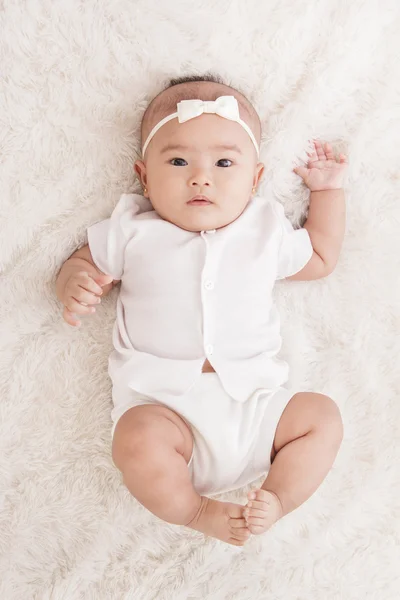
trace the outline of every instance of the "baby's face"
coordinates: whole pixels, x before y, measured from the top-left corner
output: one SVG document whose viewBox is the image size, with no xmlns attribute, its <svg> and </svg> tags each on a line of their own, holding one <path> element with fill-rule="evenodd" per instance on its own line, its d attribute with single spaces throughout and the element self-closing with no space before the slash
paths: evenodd
<svg viewBox="0 0 400 600">
<path fill-rule="evenodd" d="M 154 209 L 161 217 L 183 229 L 195 232 L 223 227 L 237 219 L 244 210 L 251 198 L 253 186 L 257 186 L 264 167 L 263 163 L 257 163 L 257 156 L 253 143 L 246 132 L 239 124 L 213 114 L 204 114 L 181 124 L 175 119 L 171 120 L 158 131 L 150 143 L 145 155 L 145 161 L 136 161 L 135 168 L 148 192 L 144 195 L 149 197 Z M 209 200 L 197 201 L 191 200 L 198 195 L 204 196 Z"/>
</svg>

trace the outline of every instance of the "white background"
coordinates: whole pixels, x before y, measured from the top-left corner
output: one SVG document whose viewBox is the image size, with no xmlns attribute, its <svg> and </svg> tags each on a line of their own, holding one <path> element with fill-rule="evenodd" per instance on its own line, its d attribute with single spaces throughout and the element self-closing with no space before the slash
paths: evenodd
<svg viewBox="0 0 400 600">
<path fill-rule="evenodd" d="M 396 600 L 400 593 L 400 490 L 399 476 L 400 239 L 400 8 L 397 1 L 240 0 L 184 0 L 4 1 L 0 18 L 0 273 L 0 597 L 5 600 L 55 599 L 214 600 Z M 281 282 L 275 287 L 285 340 L 281 355 L 291 363 L 291 384 L 333 396 L 341 408 L 345 427 L 345 439 L 332 471 L 313 498 L 261 537 L 253 537 L 242 552 L 192 531 L 166 524 L 151 515 L 130 496 L 111 460 L 111 386 L 107 373 L 116 296 L 114 291 L 79 331 L 64 324 L 53 286 L 59 268 L 85 238 L 88 225 L 107 217 L 122 192 L 140 191 L 131 168 L 139 147 L 138 130 L 145 106 L 172 76 L 203 73 L 211 70 L 248 95 L 259 111 L 264 129 L 261 159 L 266 163 L 264 185 L 269 184 L 294 224 L 303 223 L 309 194 L 291 168 L 305 159 L 309 139 L 316 136 L 349 155 L 346 234 L 339 264 L 330 278 L 312 282 Z M 246 489 L 224 497 L 246 503 Z"/>
</svg>

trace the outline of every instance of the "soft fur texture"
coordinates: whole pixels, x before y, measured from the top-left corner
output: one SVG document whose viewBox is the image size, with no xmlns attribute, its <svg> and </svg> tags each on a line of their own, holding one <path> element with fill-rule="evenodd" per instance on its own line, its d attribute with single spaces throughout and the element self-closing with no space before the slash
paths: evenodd
<svg viewBox="0 0 400 600">
<path fill-rule="evenodd" d="M 399 40 L 400 10 L 398 1 L 238 0 L 165 1 L 156 0 L 7 1 L 0 16 L 1 179 L 0 536 L 0 598 L 6 600 L 110 599 L 317 600 L 395 600 L 400 594 L 399 568 L 400 502 L 399 465 L 400 247 L 399 243 L 400 133 Z M 296 225 L 305 217 L 309 193 L 291 169 L 304 159 L 310 137 L 332 142 L 336 150 L 350 154 L 346 187 L 348 223 L 339 265 L 329 278 L 313 282 L 281 282 L 276 288 L 284 338 L 282 356 L 290 362 L 292 385 L 332 395 L 341 407 L 345 428 L 344 442 L 331 473 L 313 497 L 261 537 L 253 537 L 243 551 L 156 519 L 130 496 L 111 460 L 111 385 L 106 371 L 117 295 L 115 290 L 78 331 L 63 323 L 53 284 L 63 262 L 85 240 L 85 227 L 108 216 L 121 193 L 140 190 L 131 167 L 138 151 L 139 125 L 145 106 L 170 77 L 213 70 L 247 94 L 259 111 L 264 127 L 262 158 L 267 167 L 261 191 L 272 190 Z M 224 496 L 244 504 L 246 489 Z"/>
</svg>

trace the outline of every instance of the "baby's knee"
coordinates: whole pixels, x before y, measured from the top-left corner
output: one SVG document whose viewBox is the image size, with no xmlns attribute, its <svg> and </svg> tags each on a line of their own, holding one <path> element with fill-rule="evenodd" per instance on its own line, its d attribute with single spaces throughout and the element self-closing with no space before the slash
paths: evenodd
<svg viewBox="0 0 400 600">
<path fill-rule="evenodd" d="M 338 405 L 331 397 L 321 394 L 315 394 L 316 398 L 316 402 L 315 404 L 317 411 L 315 426 L 317 428 L 334 443 L 340 445 L 343 439 L 344 431 L 343 423 L 341 413 Z"/>
<path fill-rule="evenodd" d="M 154 462 L 154 458 L 162 452 L 162 437 L 160 434 L 160 424 L 150 420 L 143 422 L 131 423 L 129 427 L 124 427 L 116 428 L 112 444 L 112 457 L 115 465 L 123 474 L 126 469 L 131 469 L 135 465 L 146 470 L 151 462 Z"/>
</svg>

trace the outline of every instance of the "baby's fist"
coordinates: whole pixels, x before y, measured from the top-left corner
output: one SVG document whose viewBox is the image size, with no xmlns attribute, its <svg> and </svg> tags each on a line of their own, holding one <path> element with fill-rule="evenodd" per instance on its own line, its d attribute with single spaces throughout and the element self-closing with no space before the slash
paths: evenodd
<svg viewBox="0 0 400 600">
<path fill-rule="evenodd" d="M 102 274 L 90 274 L 85 271 L 78 271 L 69 278 L 65 286 L 64 297 L 64 305 L 63 318 L 70 325 L 79 327 L 81 323 L 77 317 L 80 313 L 82 315 L 93 314 L 96 310 L 94 306 L 101 302 L 100 296 L 103 294 L 103 287 L 112 284 L 113 279 L 111 276 Z"/>
</svg>

